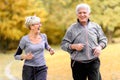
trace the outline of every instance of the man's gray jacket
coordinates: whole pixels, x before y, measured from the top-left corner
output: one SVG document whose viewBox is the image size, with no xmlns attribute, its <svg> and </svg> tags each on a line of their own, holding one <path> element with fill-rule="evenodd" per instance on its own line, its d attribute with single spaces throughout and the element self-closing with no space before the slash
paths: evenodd
<svg viewBox="0 0 120 80">
<path fill-rule="evenodd" d="M 87 60 L 91 60 L 95 58 L 96 58 L 93 54 L 93 48 L 99 45 L 102 46 L 102 49 L 106 47 L 107 43 L 107 39 L 102 29 L 97 23 L 91 22 L 89 21 L 87 26 L 83 27 L 79 22 L 77 22 L 71 25 L 67 30 L 65 36 L 64 36 L 61 44 L 61 48 L 69 53 L 70 53 L 71 57 L 72 60 L 81 61 Z M 85 44 L 84 48 L 82 49 L 84 50 L 78 51 L 72 50 L 70 47 L 71 44 L 76 44 L 79 43 Z"/>
</svg>

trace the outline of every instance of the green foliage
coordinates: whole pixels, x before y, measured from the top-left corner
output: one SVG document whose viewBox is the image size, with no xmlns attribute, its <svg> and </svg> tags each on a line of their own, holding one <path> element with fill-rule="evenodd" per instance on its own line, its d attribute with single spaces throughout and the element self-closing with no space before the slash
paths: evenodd
<svg viewBox="0 0 120 80">
<path fill-rule="evenodd" d="M 105 29 L 107 26 L 109 30 L 113 31 L 116 26 L 119 26 L 120 22 L 118 19 L 120 16 L 120 12 L 119 14 L 120 8 L 120 1 L 118 0 L 112 1 L 114 0 L 108 0 L 110 1 L 106 0 L 101 0 L 95 1 L 97 0 L 93 0 L 91 1 L 92 11 L 92 17 L 94 18 L 91 18 L 104 26 L 101 26 Z M 92 5 L 93 4 L 95 5 Z"/>
<path fill-rule="evenodd" d="M 49 43 L 54 44 L 60 44 L 61 41 L 67 28 L 71 25 L 70 24 L 74 22 L 76 18 L 74 17 L 76 17 L 75 14 L 75 9 L 73 8 L 73 4 L 74 4 L 72 0 L 60 0 L 56 1 L 52 0 L 43 0 L 43 4 L 44 4 L 46 9 L 48 13 L 49 14 L 47 18 L 49 19 L 45 22 L 44 27 L 43 33 L 44 31 L 48 36 Z"/>
<path fill-rule="evenodd" d="M 0 48 L 6 48 L 4 47 L 5 45 L 8 49 L 10 45 L 10 42 L 14 43 L 13 44 L 15 43 L 11 41 L 20 41 L 19 40 L 20 38 L 28 32 L 24 25 L 26 15 L 27 16 L 32 15 L 36 15 L 40 17 L 41 17 L 43 23 L 44 21 L 45 23 L 46 19 L 47 13 L 43 7 L 42 8 L 43 4 L 42 6 L 41 1 L 31 0 L 2 0 L 0 3 L 1 7 L 0 8 L 0 42 L 3 42 L 3 46 L 2 44 L 1 46 L 0 44 Z M 4 44 L 4 43 L 8 43 L 6 44 Z"/>
<path fill-rule="evenodd" d="M 118 0 L 112 1 L 114 0 L 108 0 L 110 1 L 106 0 L 93 0 L 89 3 L 91 6 L 92 10 L 92 14 L 91 19 L 96 22 L 97 22 L 101 25 L 105 32 L 109 40 L 109 42 L 112 42 L 112 39 L 115 35 L 116 37 L 116 30 L 117 32 L 119 28 L 120 30 L 120 21 L 118 20 L 120 17 L 120 12 L 119 14 L 120 8 L 120 1 Z"/>
<path fill-rule="evenodd" d="M 47 26 L 42 26 L 45 28 L 41 30 L 43 31 L 43 32 L 47 34 L 48 41 L 51 45 L 52 44 L 56 45 L 60 43 L 63 36 L 64 36 L 64 32 L 65 32 L 63 28 L 64 27 L 61 27 L 51 22 L 51 25 L 49 22 L 49 25 L 46 23 Z M 53 24 L 54 24 L 54 25 L 53 26 Z M 55 25 L 56 25 L 56 26 L 55 27 Z"/>
<path fill-rule="evenodd" d="M 66 30 L 72 23 L 76 22 L 76 14 L 75 9 L 77 4 L 78 5 L 80 3 L 88 3 L 91 7 L 91 16 L 90 18 L 91 20 L 96 22 L 101 25 L 103 29 L 107 35 L 110 41 L 114 37 L 119 37 L 120 21 L 119 22 L 120 15 L 119 10 L 120 12 L 120 0 L 56 0 L 58 1 L 54 0 L 1 0 L 0 3 L 1 6 L 0 9 L 0 49 L 4 48 L 5 49 L 10 48 L 8 49 L 12 49 L 14 45 L 16 47 L 20 39 L 23 35 L 27 34 L 29 30 L 24 26 L 25 18 L 27 16 L 32 15 L 36 15 L 40 17 L 42 21 L 43 26 L 41 28 L 41 32 L 46 33 L 48 37 L 48 40 L 50 44 L 60 44 L 61 41 L 63 36 L 64 36 Z M 112 33 L 114 34 L 111 34 Z"/>
</svg>

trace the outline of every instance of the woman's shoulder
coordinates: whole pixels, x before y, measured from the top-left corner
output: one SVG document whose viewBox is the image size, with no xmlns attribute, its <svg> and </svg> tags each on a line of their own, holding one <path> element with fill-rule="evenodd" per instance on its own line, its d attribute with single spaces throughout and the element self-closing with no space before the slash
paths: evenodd
<svg viewBox="0 0 120 80">
<path fill-rule="evenodd" d="M 23 35 L 25 36 L 22 36 L 21 40 L 25 40 L 24 41 L 28 40 L 28 35 Z"/>
<path fill-rule="evenodd" d="M 48 36 L 44 33 L 39 34 L 43 37 L 44 37 Z"/>
<path fill-rule="evenodd" d="M 46 36 L 46 34 L 44 33 L 39 33 L 41 34 L 39 35 Z"/>
<path fill-rule="evenodd" d="M 47 35 L 44 33 L 42 33 L 40 34 L 43 39 L 47 39 Z"/>
</svg>

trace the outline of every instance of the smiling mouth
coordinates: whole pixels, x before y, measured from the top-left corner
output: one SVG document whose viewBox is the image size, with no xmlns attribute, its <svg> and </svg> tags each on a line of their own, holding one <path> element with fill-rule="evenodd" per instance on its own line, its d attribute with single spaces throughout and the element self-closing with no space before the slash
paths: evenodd
<svg viewBox="0 0 120 80">
<path fill-rule="evenodd" d="M 37 29 L 40 30 L 40 27 Z"/>
</svg>

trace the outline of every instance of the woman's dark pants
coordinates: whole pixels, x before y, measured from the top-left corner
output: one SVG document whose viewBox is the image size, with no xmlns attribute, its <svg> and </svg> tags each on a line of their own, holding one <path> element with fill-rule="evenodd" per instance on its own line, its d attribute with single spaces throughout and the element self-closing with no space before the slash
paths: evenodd
<svg viewBox="0 0 120 80">
<path fill-rule="evenodd" d="M 35 67 L 24 65 L 23 68 L 22 76 L 22 80 L 47 80 L 47 67 L 45 66 Z"/>
</svg>

